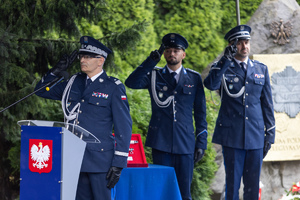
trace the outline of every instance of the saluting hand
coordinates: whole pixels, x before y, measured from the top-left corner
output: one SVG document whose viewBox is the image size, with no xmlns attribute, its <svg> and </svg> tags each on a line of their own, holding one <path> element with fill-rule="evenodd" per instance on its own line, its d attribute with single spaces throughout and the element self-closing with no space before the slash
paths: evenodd
<svg viewBox="0 0 300 200">
<path fill-rule="evenodd" d="M 157 50 L 155 50 L 150 53 L 150 57 L 155 61 L 159 62 L 161 58 L 162 53 L 163 55 L 164 49 L 165 49 L 164 44 L 161 44 L 160 48 Z"/>
<path fill-rule="evenodd" d="M 69 56 L 66 54 L 64 54 L 60 60 L 51 70 L 52 73 L 57 76 L 61 73 L 59 72 L 66 71 L 69 66 L 73 63 L 77 56 L 77 51 L 75 51 L 77 50 L 73 51 L 71 55 Z"/>
<path fill-rule="evenodd" d="M 236 45 L 238 41 L 238 39 L 236 39 L 234 43 L 235 44 L 230 45 L 225 48 L 224 55 L 225 58 L 231 61 L 233 59 L 237 52 L 237 48 Z"/>
</svg>

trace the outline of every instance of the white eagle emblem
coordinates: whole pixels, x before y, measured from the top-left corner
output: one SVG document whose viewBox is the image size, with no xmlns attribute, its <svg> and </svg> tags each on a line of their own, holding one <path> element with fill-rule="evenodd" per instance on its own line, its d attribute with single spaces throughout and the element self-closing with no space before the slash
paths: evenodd
<svg viewBox="0 0 300 200">
<path fill-rule="evenodd" d="M 47 162 L 49 160 L 50 154 L 50 149 L 48 145 L 47 145 L 43 147 L 42 142 L 40 142 L 38 148 L 34 143 L 32 146 L 30 151 L 31 153 L 31 159 L 36 162 L 34 164 L 33 162 L 33 167 L 35 167 L 39 169 L 45 168 L 49 165 L 44 162 Z"/>
</svg>

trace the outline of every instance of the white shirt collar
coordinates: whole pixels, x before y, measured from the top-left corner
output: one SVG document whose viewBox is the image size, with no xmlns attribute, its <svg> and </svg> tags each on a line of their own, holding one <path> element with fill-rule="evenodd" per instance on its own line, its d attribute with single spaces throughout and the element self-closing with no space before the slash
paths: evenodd
<svg viewBox="0 0 300 200">
<path fill-rule="evenodd" d="M 182 69 L 182 65 L 174 72 L 176 72 L 175 78 L 177 83 L 178 83 L 180 75 L 181 69 Z M 168 66 L 167 66 L 168 69 L 170 74 L 175 71 L 171 70 Z"/>
<path fill-rule="evenodd" d="M 245 61 L 241 61 L 234 58 L 235 61 L 240 65 L 241 62 L 247 63 L 245 64 L 247 65 L 249 59 L 248 55 Z"/>
<path fill-rule="evenodd" d="M 96 80 L 103 72 L 103 69 L 101 72 L 97 74 L 92 77 L 91 78 L 92 81 Z M 89 79 L 88 75 L 87 78 L 88 79 Z"/>
</svg>

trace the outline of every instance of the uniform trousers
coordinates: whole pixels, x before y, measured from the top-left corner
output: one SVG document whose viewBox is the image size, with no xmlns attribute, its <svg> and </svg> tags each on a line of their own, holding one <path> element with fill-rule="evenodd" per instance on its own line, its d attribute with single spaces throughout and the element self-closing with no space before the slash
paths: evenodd
<svg viewBox="0 0 300 200">
<path fill-rule="evenodd" d="M 226 175 L 226 189 L 225 191 L 226 195 L 225 200 L 239 200 L 239 191 L 241 179 L 243 176 L 244 190 L 243 200 L 258 200 L 259 196 L 259 180 L 263 157 L 263 149 L 248 150 L 238 149 L 223 146 L 223 151 L 224 163 Z"/>
<path fill-rule="evenodd" d="M 192 200 L 191 193 L 190 193 L 193 174 L 194 163 L 193 156 L 195 154 L 173 154 L 157 150 L 158 149 L 152 149 L 152 153 L 153 163 L 155 164 L 173 167 L 175 170 L 176 175 L 179 187 L 181 194 L 183 200 Z"/>
<path fill-rule="evenodd" d="M 107 173 L 91 173 L 81 172 L 79 178 L 76 196 L 76 200 L 111 200 L 111 190 L 106 186 L 108 182 L 106 178 Z"/>
</svg>

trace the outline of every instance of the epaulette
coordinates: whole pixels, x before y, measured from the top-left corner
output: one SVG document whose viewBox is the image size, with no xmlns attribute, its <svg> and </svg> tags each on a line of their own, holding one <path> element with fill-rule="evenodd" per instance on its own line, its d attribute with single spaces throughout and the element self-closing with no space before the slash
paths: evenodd
<svg viewBox="0 0 300 200">
<path fill-rule="evenodd" d="M 159 70 L 163 68 L 161 67 L 155 66 L 153 69 Z"/>
<path fill-rule="evenodd" d="M 187 68 L 185 68 L 186 70 L 194 73 L 200 75 L 200 73 L 194 70 Z"/>
<path fill-rule="evenodd" d="M 110 76 L 108 76 L 108 80 L 109 80 L 113 82 L 117 85 L 119 85 L 123 83 L 118 79 L 114 77 Z"/>
<path fill-rule="evenodd" d="M 254 63 L 261 64 L 267 66 L 265 64 L 257 60 L 250 60 Z"/>
</svg>

